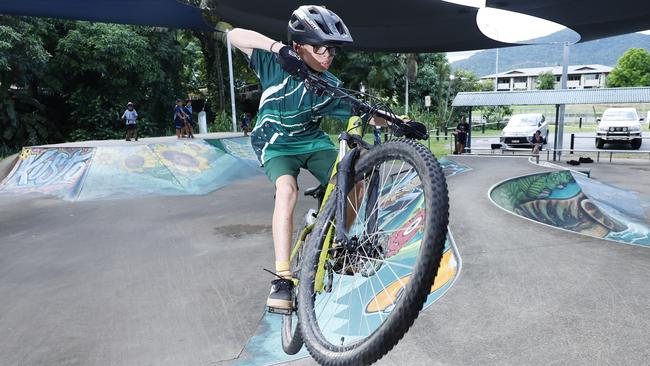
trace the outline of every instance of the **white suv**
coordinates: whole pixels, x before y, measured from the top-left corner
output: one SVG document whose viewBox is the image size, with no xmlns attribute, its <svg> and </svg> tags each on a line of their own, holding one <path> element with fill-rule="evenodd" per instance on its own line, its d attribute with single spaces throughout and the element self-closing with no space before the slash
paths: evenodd
<svg viewBox="0 0 650 366">
<path fill-rule="evenodd" d="M 506 126 L 501 132 L 500 141 L 503 144 L 510 146 L 526 146 L 531 145 L 531 141 L 533 136 L 537 130 L 540 130 L 542 137 L 547 138 L 548 136 L 548 124 L 543 115 L 538 113 L 531 114 L 516 114 L 511 117 Z"/>
<path fill-rule="evenodd" d="M 598 119 L 598 125 L 595 142 L 596 147 L 600 149 L 604 148 L 605 143 L 623 142 L 631 144 L 632 149 L 639 149 L 642 144 L 642 138 L 640 121 L 643 121 L 643 118 L 639 119 L 635 108 L 609 108 L 603 114 L 601 119 Z"/>
</svg>

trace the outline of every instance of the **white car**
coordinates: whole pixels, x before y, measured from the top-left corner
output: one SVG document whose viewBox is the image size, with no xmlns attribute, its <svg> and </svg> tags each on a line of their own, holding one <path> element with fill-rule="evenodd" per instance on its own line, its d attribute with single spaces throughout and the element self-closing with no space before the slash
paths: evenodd
<svg viewBox="0 0 650 366">
<path fill-rule="evenodd" d="M 544 115 L 537 113 L 533 114 L 516 114 L 511 117 L 506 126 L 501 132 L 500 143 L 514 147 L 531 146 L 531 140 L 536 131 L 540 129 L 541 135 L 546 140 L 548 136 L 548 124 L 545 119 Z"/>
<path fill-rule="evenodd" d="M 608 108 L 603 114 L 601 119 L 598 119 L 598 125 L 595 142 L 596 147 L 600 149 L 604 148 L 605 143 L 611 143 L 622 142 L 631 144 L 632 149 L 639 149 L 642 144 L 642 138 L 640 121 L 643 121 L 643 118 L 639 118 L 635 108 Z"/>
</svg>

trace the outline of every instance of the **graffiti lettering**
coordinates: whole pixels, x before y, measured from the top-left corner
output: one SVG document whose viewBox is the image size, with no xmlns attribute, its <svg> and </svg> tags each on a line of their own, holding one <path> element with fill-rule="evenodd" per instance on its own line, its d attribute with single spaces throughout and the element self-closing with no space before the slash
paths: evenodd
<svg viewBox="0 0 650 366">
<path fill-rule="evenodd" d="M 414 215 L 403 227 L 396 232 L 391 235 L 388 240 L 388 252 L 385 257 L 389 257 L 394 255 L 417 234 L 419 229 L 422 228 L 422 221 L 424 218 L 424 210 L 420 208 Z"/>
<path fill-rule="evenodd" d="M 91 149 L 55 149 L 48 150 L 41 154 L 35 153 L 30 154 L 20 165 L 15 173 L 6 183 L 18 186 L 38 186 L 52 184 L 67 184 L 72 183 L 79 178 L 93 154 Z"/>
</svg>

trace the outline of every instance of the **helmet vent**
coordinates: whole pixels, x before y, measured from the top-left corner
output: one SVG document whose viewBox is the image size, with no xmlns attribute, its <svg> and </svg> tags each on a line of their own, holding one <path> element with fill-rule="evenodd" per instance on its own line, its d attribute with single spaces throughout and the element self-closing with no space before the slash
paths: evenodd
<svg viewBox="0 0 650 366">
<path fill-rule="evenodd" d="M 346 34 L 346 32 L 341 22 L 340 21 L 335 23 L 335 26 L 339 34 L 344 35 Z"/>
<path fill-rule="evenodd" d="M 332 34 L 332 33 L 329 27 L 325 24 L 320 21 L 316 21 L 317 24 L 322 31 L 326 34 Z"/>
</svg>

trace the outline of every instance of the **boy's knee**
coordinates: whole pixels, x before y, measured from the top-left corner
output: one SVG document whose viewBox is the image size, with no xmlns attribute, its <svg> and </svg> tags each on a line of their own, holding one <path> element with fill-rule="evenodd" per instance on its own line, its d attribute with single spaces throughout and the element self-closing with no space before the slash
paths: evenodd
<svg viewBox="0 0 650 366">
<path fill-rule="evenodd" d="M 295 200 L 297 197 L 297 186 L 294 180 L 288 179 L 284 179 L 281 176 L 276 182 L 276 196 L 278 199 L 289 200 Z"/>
</svg>

